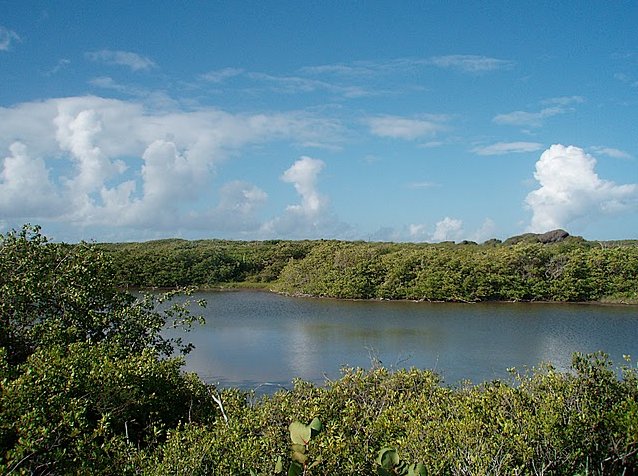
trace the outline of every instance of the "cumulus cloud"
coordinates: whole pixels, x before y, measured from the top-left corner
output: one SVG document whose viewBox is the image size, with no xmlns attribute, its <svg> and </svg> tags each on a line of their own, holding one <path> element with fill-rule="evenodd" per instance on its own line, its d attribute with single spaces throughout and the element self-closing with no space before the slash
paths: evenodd
<svg viewBox="0 0 638 476">
<path fill-rule="evenodd" d="M 196 198 L 197 190 L 207 182 L 209 169 L 212 164 L 184 151 L 180 151 L 174 142 L 160 139 L 150 143 L 142 155 L 143 163 L 141 171 L 144 186 L 144 198 L 156 206 L 169 207 L 184 200 Z"/>
<path fill-rule="evenodd" d="M 54 120 L 57 130 L 56 136 L 60 149 L 70 153 L 76 162 L 77 173 L 71 181 L 70 186 L 83 193 L 89 193 L 93 191 L 114 175 L 121 166 L 114 163 L 103 154 L 100 147 L 96 143 L 96 139 L 102 130 L 101 120 L 97 111 L 93 109 L 84 110 L 75 115 L 61 108 L 58 115 Z"/>
<path fill-rule="evenodd" d="M 83 225 L 175 230 L 181 226 L 211 230 L 220 230 L 224 223 L 234 230 L 243 226 L 259 229 L 252 214 L 266 198 L 266 194 L 255 186 L 241 182 L 231 182 L 220 189 L 212 188 L 216 168 L 243 147 L 286 138 L 294 144 L 335 140 L 339 125 L 304 113 L 261 114 L 232 114 L 209 107 L 189 112 L 149 111 L 139 103 L 87 96 L 20 104 L 10 108 L 0 108 L 0 153 L 5 155 L 0 193 L 0 208 L 2 215 L 29 220 L 36 216 L 45 216 L 51 220 Z M 298 214 L 309 215 L 323 206 L 323 199 L 316 190 L 314 180 L 320 169 L 315 162 L 303 161 L 283 176 L 297 188 L 302 197 Z"/>
<path fill-rule="evenodd" d="M 323 161 L 309 157 L 303 156 L 288 169 L 284 173 L 281 178 L 285 182 L 292 183 L 302 199 L 300 205 L 292 205 L 287 208 L 290 210 L 299 212 L 303 215 L 308 216 L 312 216 L 320 212 L 325 203 L 325 199 L 319 194 L 316 188 L 316 182 L 318 175 L 325 165 Z"/>
<path fill-rule="evenodd" d="M 95 51 L 86 53 L 86 57 L 92 61 L 101 62 L 111 65 L 125 66 L 134 71 L 147 70 L 153 69 L 157 66 L 155 62 L 149 58 L 133 52 L 123 51 L 117 51 L 105 49 L 103 50 Z"/>
<path fill-rule="evenodd" d="M 543 232 L 558 228 L 566 228 L 577 220 L 595 221 L 601 215 L 621 213 L 638 207 L 638 184 L 619 185 L 611 181 L 601 179 L 595 171 L 596 159 L 579 147 L 557 144 L 544 151 L 537 163 L 534 177 L 541 186 L 527 195 L 526 203 L 532 212 L 532 218 L 528 230 L 534 232 Z"/>
<path fill-rule="evenodd" d="M 513 153 L 520 153 L 531 152 L 539 150 L 543 147 L 542 144 L 534 142 L 499 142 L 491 145 L 475 147 L 472 151 L 478 154 L 486 156 L 510 154 Z"/>
<path fill-rule="evenodd" d="M 464 224 L 462 220 L 449 217 L 444 217 L 435 224 L 433 231 L 430 225 L 423 223 L 414 223 L 400 228 L 384 227 L 369 235 L 368 239 L 375 241 L 416 242 L 432 242 L 453 241 L 458 242 L 465 239 L 477 242 L 482 242 L 495 236 L 496 226 L 495 222 L 491 218 L 486 218 L 477 230 L 467 232 L 464 228 Z"/>
<path fill-rule="evenodd" d="M 428 235 L 427 229 L 427 225 L 423 224 L 410 224 L 408 228 L 408 234 L 411 241 L 422 241 L 426 239 Z"/>
<path fill-rule="evenodd" d="M 469 239 L 478 243 L 483 242 L 494 237 L 496 230 L 496 223 L 490 218 L 486 218 L 483 222 L 479 228 L 469 235 Z"/>
<path fill-rule="evenodd" d="M 188 226 L 192 229 L 198 229 L 213 230 L 220 234 L 234 233 L 245 234 L 258 231 L 261 225 L 255 213 L 264 205 L 268 198 L 268 194 L 256 186 L 244 181 L 236 180 L 224 184 L 219 191 L 219 202 L 217 206 L 201 214 L 190 214 Z"/>
<path fill-rule="evenodd" d="M 20 36 L 14 31 L 0 25 L 0 51 L 8 51 L 11 47 L 12 43 L 17 42 L 15 41 L 20 41 Z"/>
<path fill-rule="evenodd" d="M 456 69 L 464 72 L 476 74 L 502 69 L 509 69 L 515 64 L 511 61 L 477 55 L 447 55 L 445 56 L 438 56 L 430 58 L 428 62 L 438 67 Z"/>
<path fill-rule="evenodd" d="M 44 161 L 40 158 L 33 158 L 29 156 L 26 146 L 20 142 L 15 142 L 9 147 L 10 155 L 4 158 L 2 165 L 2 172 L 0 176 L 0 214 L 6 218 L 20 217 L 25 215 L 29 215 L 39 218 L 45 218 L 60 213 L 60 200 L 51 181 Z"/>
<path fill-rule="evenodd" d="M 233 215 L 247 216 L 252 214 L 258 208 L 267 200 L 268 196 L 265 192 L 254 185 L 243 181 L 233 181 L 226 184 L 221 188 L 220 193 L 221 199 L 217 208 L 220 212 L 229 213 Z"/>
<path fill-rule="evenodd" d="M 462 238 L 463 230 L 463 224 L 462 220 L 446 217 L 435 224 L 435 230 L 431 236 L 432 241 L 436 242 L 447 241 L 454 241 Z"/>
<path fill-rule="evenodd" d="M 300 197 L 300 203 L 288 205 L 283 214 L 265 223 L 261 229 L 261 235 L 268 237 L 289 236 L 297 238 L 318 238 L 326 236 L 338 236 L 345 237 L 350 231 L 350 227 L 338 220 L 330 210 L 328 199 L 320 193 L 317 187 L 318 176 L 326 164 L 321 160 L 305 156 L 302 156 L 280 176 L 282 181 L 292 184 Z"/>
<path fill-rule="evenodd" d="M 445 118 L 436 116 L 429 116 L 425 118 L 408 118 L 396 116 L 381 116 L 369 118 L 366 121 L 370 128 L 371 133 L 378 136 L 407 140 L 415 140 L 424 137 L 431 137 L 440 131 L 445 129 L 443 122 Z"/>
</svg>

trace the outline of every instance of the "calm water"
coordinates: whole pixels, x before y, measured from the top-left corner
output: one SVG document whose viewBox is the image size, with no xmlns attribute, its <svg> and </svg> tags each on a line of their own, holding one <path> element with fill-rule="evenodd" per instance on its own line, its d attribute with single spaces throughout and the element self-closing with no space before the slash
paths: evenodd
<svg viewBox="0 0 638 476">
<path fill-rule="evenodd" d="M 507 367 L 525 368 L 549 361 L 561 369 L 569 368 L 572 353 L 604 350 L 620 365 L 623 353 L 638 357 L 638 308 L 621 306 L 512 303 L 480 304 L 345 301 L 288 297 L 256 291 L 198 293 L 194 298 L 205 298 L 209 304 L 204 311 L 207 323 L 195 329 L 185 337 L 197 347 L 187 358 L 186 370 L 195 371 L 207 382 L 251 388 L 267 383 L 289 387 L 294 376 L 321 384 L 326 378 L 337 378 L 343 365 L 370 368 L 372 359 L 380 359 L 385 367 L 415 367 L 433 369 L 442 375 L 445 382 L 453 384 L 465 378 L 476 383 L 497 378 L 507 378 Z"/>
</svg>

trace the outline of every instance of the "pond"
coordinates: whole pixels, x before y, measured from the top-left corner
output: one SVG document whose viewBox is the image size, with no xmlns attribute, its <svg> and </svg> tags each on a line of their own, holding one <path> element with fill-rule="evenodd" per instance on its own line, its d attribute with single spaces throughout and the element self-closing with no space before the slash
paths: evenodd
<svg viewBox="0 0 638 476">
<path fill-rule="evenodd" d="M 450 385 L 468 379 L 475 383 L 508 377 L 507 368 L 514 367 L 521 370 L 549 361 L 562 370 L 568 370 L 573 352 L 606 351 L 617 365 L 623 364 L 623 354 L 638 356 L 638 307 L 617 305 L 525 303 L 484 303 L 474 304 L 337 300 L 291 297 L 260 291 L 199 292 L 193 297 L 207 299 L 208 305 L 203 311 L 207 324 L 194 328 L 185 338 L 197 347 L 187 356 L 185 370 L 197 372 L 205 382 L 248 389 L 284 386 L 289 388 L 293 378 L 297 377 L 320 384 L 326 380 L 338 378 L 343 366 L 370 368 L 376 361 L 388 368 L 418 367 L 434 370 Z"/>
</svg>

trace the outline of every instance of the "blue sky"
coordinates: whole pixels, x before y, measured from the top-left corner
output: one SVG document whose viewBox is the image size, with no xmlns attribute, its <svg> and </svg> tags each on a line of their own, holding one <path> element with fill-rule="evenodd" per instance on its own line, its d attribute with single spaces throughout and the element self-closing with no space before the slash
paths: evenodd
<svg viewBox="0 0 638 476">
<path fill-rule="evenodd" d="M 589 239 L 638 239 L 638 28 L 638 5 L 634 2 L 535 2 L 293 1 L 172 2 L 0 1 L 0 230 L 6 231 L 27 222 L 41 224 L 45 233 L 58 240 L 128 241 L 168 237 L 254 239 L 327 238 L 404 241 L 483 240 L 560 228 Z"/>
</svg>

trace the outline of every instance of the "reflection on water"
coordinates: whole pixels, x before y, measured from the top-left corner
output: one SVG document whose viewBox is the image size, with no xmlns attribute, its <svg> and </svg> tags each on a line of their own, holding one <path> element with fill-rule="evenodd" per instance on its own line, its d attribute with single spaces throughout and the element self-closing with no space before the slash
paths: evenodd
<svg viewBox="0 0 638 476">
<path fill-rule="evenodd" d="M 267 382 L 288 386 L 295 376 L 321 384 L 327 378 L 337 378 L 343 366 L 370 368 L 372 358 L 381 360 L 386 367 L 416 367 L 437 370 L 449 384 L 467 379 L 477 382 L 507 377 L 507 367 L 531 367 L 543 362 L 551 362 L 560 369 L 568 369 L 573 352 L 605 351 L 619 364 L 623 354 L 638 355 L 638 308 L 619 306 L 508 303 L 470 304 L 346 301 L 288 297 L 256 291 L 202 293 L 195 297 L 207 299 L 206 325 L 193 330 L 187 337 L 197 347 L 187 358 L 186 370 L 195 371 L 207 382 L 251 388 Z"/>
</svg>

